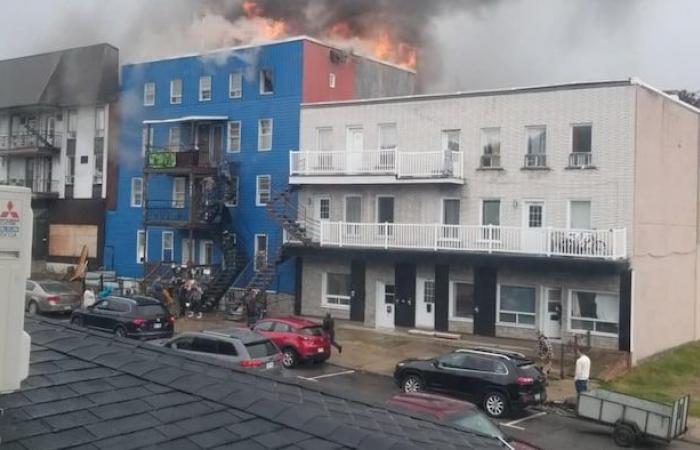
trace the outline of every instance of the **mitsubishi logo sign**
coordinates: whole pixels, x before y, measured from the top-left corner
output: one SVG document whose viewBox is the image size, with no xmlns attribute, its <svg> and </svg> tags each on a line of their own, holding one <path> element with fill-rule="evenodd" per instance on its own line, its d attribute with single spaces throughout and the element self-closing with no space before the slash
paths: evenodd
<svg viewBox="0 0 700 450">
<path fill-rule="evenodd" d="M 0 214 L 0 219 L 5 219 L 9 218 L 14 219 L 19 219 L 19 215 L 17 211 L 14 209 L 14 205 L 12 201 L 8 201 L 6 205 L 6 209 L 1 213 Z"/>
<path fill-rule="evenodd" d="M 19 221 L 20 219 L 20 213 L 12 201 L 7 201 L 4 208 L 0 213 L 0 237 L 9 237 L 13 238 L 18 236 L 20 231 Z"/>
</svg>

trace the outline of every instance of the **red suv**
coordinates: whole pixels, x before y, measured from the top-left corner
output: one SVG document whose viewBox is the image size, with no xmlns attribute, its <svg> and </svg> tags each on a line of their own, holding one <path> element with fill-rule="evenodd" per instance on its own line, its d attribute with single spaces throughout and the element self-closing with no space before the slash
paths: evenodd
<svg viewBox="0 0 700 450">
<path fill-rule="evenodd" d="M 282 361 L 285 368 L 291 368 L 303 361 L 322 362 L 330 358 L 330 338 L 324 333 L 320 324 L 300 317 L 287 317 L 263 319 L 255 324 L 253 330 L 271 339 L 280 349 L 283 355 Z"/>
</svg>

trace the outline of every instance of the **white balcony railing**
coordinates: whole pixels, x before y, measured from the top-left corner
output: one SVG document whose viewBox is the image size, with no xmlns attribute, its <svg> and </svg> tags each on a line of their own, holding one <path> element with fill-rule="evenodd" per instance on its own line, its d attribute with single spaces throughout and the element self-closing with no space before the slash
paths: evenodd
<svg viewBox="0 0 700 450">
<path fill-rule="evenodd" d="M 592 154 L 589 152 L 573 152 L 569 154 L 569 167 L 575 168 L 579 167 L 583 168 L 592 166 Z"/>
<path fill-rule="evenodd" d="M 297 176 L 365 175 L 369 176 L 382 175 L 394 176 L 398 178 L 463 178 L 463 161 L 461 152 L 447 151 L 425 152 L 410 152 L 388 149 L 386 150 L 352 151 L 296 151 L 290 152 L 290 176 Z"/>
<path fill-rule="evenodd" d="M 522 254 L 545 256 L 566 256 L 603 259 L 623 259 L 627 257 L 627 238 L 625 229 L 593 230 L 579 230 L 550 228 L 529 228 L 517 227 L 427 224 L 365 223 L 322 222 L 308 227 L 310 237 L 322 246 L 385 249 L 407 249 L 435 251 L 439 250 L 473 252 Z"/>
<path fill-rule="evenodd" d="M 50 194 L 55 194 L 59 193 L 60 181 L 56 180 L 41 178 L 24 179 L 16 178 L 12 178 L 5 180 L 0 180 L 0 185 L 6 185 L 23 187 L 27 187 L 31 188 L 33 193 Z"/>
</svg>

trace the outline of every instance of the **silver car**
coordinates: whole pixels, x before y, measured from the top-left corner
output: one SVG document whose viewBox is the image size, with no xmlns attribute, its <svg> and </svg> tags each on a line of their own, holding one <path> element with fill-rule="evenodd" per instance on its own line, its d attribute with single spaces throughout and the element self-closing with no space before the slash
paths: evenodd
<svg viewBox="0 0 700 450">
<path fill-rule="evenodd" d="M 268 338 L 260 334 L 244 328 L 234 328 L 225 330 L 193 332 L 184 332 L 170 339 L 150 341 L 149 344 L 160 345 L 178 351 L 212 358 L 219 361 L 230 362 L 242 367 L 257 370 L 270 370 L 280 367 L 282 355 L 274 343 Z"/>
<path fill-rule="evenodd" d="M 57 313 L 62 312 L 69 313 L 81 306 L 81 295 L 65 284 L 57 281 L 49 280 L 42 281 L 26 280 L 25 305 L 25 309 L 29 315 L 34 315 L 38 313 L 49 312 Z"/>
</svg>

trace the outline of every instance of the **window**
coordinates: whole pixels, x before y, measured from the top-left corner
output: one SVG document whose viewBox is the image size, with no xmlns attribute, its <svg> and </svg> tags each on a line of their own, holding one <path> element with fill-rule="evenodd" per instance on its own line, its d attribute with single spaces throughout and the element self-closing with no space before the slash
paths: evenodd
<svg viewBox="0 0 700 450">
<path fill-rule="evenodd" d="M 68 185 L 74 185 L 75 171 L 76 147 L 76 139 L 67 139 L 66 153 L 67 161 L 66 160 L 65 177 L 66 175 L 65 183 Z"/>
<path fill-rule="evenodd" d="M 139 230 L 137 233 L 137 238 L 136 261 L 138 264 L 142 264 L 147 261 L 147 239 L 145 231 Z"/>
<path fill-rule="evenodd" d="M 154 137 L 153 128 L 149 126 L 145 126 L 142 130 L 142 154 L 145 155 L 147 151 L 151 151 L 153 148 Z"/>
<path fill-rule="evenodd" d="M 224 202 L 227 207 L 234 207 L 238 206 L 239 186 L 239 177 L 235 176 L 232 176 L 229 184 L 227 184 L 225 193 Z"/>
<path fill-rule="evenodd" d="M 182 104 L 182 79 L 175 79 L 170 81 L 170 104 Z"/>
<path fill-rule="evenodd" d="M 329 87 L 333 89 L 336 87 L 336 74 L 334 73 L 330 73 L 329 76 Z"/>
<path fill-rule="evenodd" d="M 362 221 L 362 198 L 359 196 L 345 196 L 345 211 L 344 220 L 346 223 L 344 232 L 349 235 L 360 234 L 360 224 Z"/>
<path fill-rule="evenodd" d="M 394 304 L 395 302 L 395 285 L 387 284 L 385 284 L 384 289 L 384 300 L 385 304 Z"/>
<path fill-rule="evenodd" d="M 232 72 L 229 76 L 229 98 L 238 98 L 242 97 L 242 72 Z"/>
<path fill-rule="evenodd" d="M 227 151 L 230 153 L 240 152 L 241 148 L 241 121 L 232 121 L 228 123 L 228 140 Z"/>
<path fill-rule="evenodd" d="M 193 344 L 193 351 L 204 353 L 214 354 L 218 354 L 218 345 L 217 340 L 213 339 L 206 338 L 196 337 Z"/>
<path fill-rule="evenodd" d="M 324 276 L 325 292 L 324 301 L 324 305 L 328 306 L 343 307 L 349 307 L 351 295 L 351 279 L 350 274 L 330 273 L 325 273 Z"/>
<path fill-rule="evenodd" d="M 270 199 L 271 189 L 271 175 L 260 175 L 256 177 L 256 206 L 264 206 L 268 203 Z"/>
<path fill-rule="evenodd" d="M 212 241 L 206 240 L 200 242 L 200 258 L 199 264 L 205 266 L 209 266 L 213 264 L 213 255 L 214 245 Z"/>
<path fill-rule="evenodd" d="M 176 340 L 172 342 L 171 347 L 180 350 L 193 350 L 193 346 L 194 338 L 193 336 L 186 336 Z"/>
<path fill-rule="evenodd" d="M 329 197 L 318 198 L 318 220 L 330 220 L 330 207 L 331 201 Z"/>
<path fill-rule="evenodd" d="M 131 181 L 131 207 L 143 207 L 143 178 L 138 177 L 134 177 Z"/>
<path fill-rule="evenodd" d="M 94 155 L 94 165 L 93 184 L 101 184 L 103 180 L 104 150 L 105 124 L 105 109 L 103 105 L 95 109 L 95 122 Z"/>
<path fill-rule="evenodd" d="M 275 322 L 267 321 L 263 322 L 259 322 L 255 325 L 254 330 L 257 331 L 272 331 L 272 330 L 274 326 Z"/>
<path fill-rule="evenodd" d="M 104 137 L 105 125 L 105 110 L 103 106 L 95 108 L 95 136 L 96 138 L 100 137 Z"/>
<path fill-rule="evenodd" d="M 316 150 L 320 152 L 328 152 L 332 151 L 333 147 L 332 138 L 333 129 L 330 127 L 320 127 L 316 129 Z"/>
<path fill-rule="evenodd" d="M 591 229 L 591 201 L 569 201 L 569 228 L 576 230 L 587 230 Z"/>
<path fill-rule="evenodd" d="M 68 113 L 68 139 L 76 139 L 77 128 L 78 116 L 77 110 L 70 110 Z"/>
<path fill-rule="evenodd" d="M 444 151 L 453 151 L 457 152 L 460 151 L 461 130 L 456 129 L 454 130 L 442 130 L 442 147 Z"/>
<path fill-rule="evenodd" d="M 397 127 L 395 123 L 391 123 L 387 124 L 379 124 L 379 150 L 395 150 L 398 146 L 398 142 Z"/>
<path fill-rule="evenodd" d="M 482 148 L 481 165 L 482 168 L 500 168 L 501 164 L 500 159 L 500 128 L 488 128 L 481 130 L 481 144 Z"/>
<path fill-rule="evenodd" d="M 521 325 L 529 327 L 534 327 L 535 323 L 535 306 L 536 292 L 535 288 L 528 287 L 500 286 L 499 311 L 499 322 L 511 324 Z"/>
<path fill-rule="evenodd" d="M 186 186 L 187 179 L 183 177 L 178 177 L 173 179 L 172 202 L 172 208 L 185 208 Z"/>
<path fill-rule="evenodd" d="M 536 203 L 532 202 L 526 204 L 527 208 L 527 228 L 539 228 L 543 227 L 543 217 L 544 203 Z"/>
<path fill-rule="evenodd" d="M 435 303 L 435 282 L 432 280 L 425 280 L 424 283 L 424 302 L 427 303 Z"/>
<path fill-rule="evenodd" d="M 254 264 L 254 270 L 258 271 L 267 267 L 267 258 L 268 236 L 265 234 L 256 234 L 254 244 L 254 253 L 255 257 Z"/>
<path fill-rule="evenodd" d="M 144 85 L 144 106 L 153 106 L 155 103 L 155 89 L 156 87 L 155 82 L 146 82 Z"/>
<path fill-rule="evenodd" d="M 181 130 L 179 126 L 176 126 L 169 129 L 169 147 L 170 151 L 176 152 L 180 150 L 181 140 Z"/>
<path fill-rule="evenodd" d="M 258 126 L 258 151 L 268 151 L 272 149 L 273 135 L 273 119 L 260 119 Z"/>
<path fill-rule="evenodd" d="M 199 79 L 199 101 L 210 101 L 212 94 L 211 88 L 212 84 L 212 80 L 211 76 L 201 76 Z"/>
<path fill-rule="evenodd" d="M 460 215 L 461 201 L 458 199 L 443 199 L 442 208 L 442 224 L 446 226 L 442 226 L 442 239 L 452 239 L 454 240 L 459 239 L 460 233 L 459 235 Z"/>
<path fill-rule="evenodd" d="M 572 291 L 571 312 L 571 329 L 573 330 L 615 334 L 619 333 L 619 297 L 614 295 L 601 293 L 578 291 Z"/>
<path fill-rule="evenodd" d="M 586 167 L 592 165 L 591 149 L 592 151 L 592 126 L 589 124 L 585 125 L 576 125 L 572 126 L 572 153 L 570 154 L 569 167 Z"/>
<path fill-rule="evenodd" d="M 274 323 L 274 331 L 276 332 L 280 332 L 287 333 L 292 332 L 292 328 L 287 324 L 279 322 Z"/>
<path fill-rule="evenodd" d="M 527 142 L 527 152 L 525 156 L 525 160 L 524 167 L 546 167 L 546 126 L 534 126 L 526 128 Z"/>
<path fill-rule="evenodd" d="M 194 243 L 190 239 L 186 238 L 181 241 L 182 242 L 181 246 L 182 250 L 182 264 L 185 265 L 190 263 L 194 261 Z"/>
<path fill-rule="evenodd" d="M 225 341 L 218 341 L 218 353 L 222 355 L 229 356 L 238 356 L 238 353 L 233 343 Z"/>
<path fill-rule="evenodd" d="M 165 262 L 169 262 L 173 261 L 174 245 L 174 233 L 170 231 L 164 231 L 162 234 L 162 250 L 161 261 Z"/>
<path fill-rule="evenodd" d="M 482 233 L 483 239 L 490 240 L 499 240 L 500 236 L 500 231 L 498 227 L 500 226 L 500 200 L 482 200 L 482 210 L 481 225 L 484 226 Z M 493 228 L 486 227 L 490 225 L 496 228 Z"/>
<path fill-rule="evenodd" d="M 474 311 L 474 287 L 472 283 L 455 282 L 453 286 L 453 317 L 467 319 L 472 319 Z"/>
<path fill-rule="evenodd" d="M 274 93 L 274 88 L 273 73 L 271 69 L 262 69 L 260 72 L 260 94 L 265 95 L 269 95 Z"/>
</svg>

